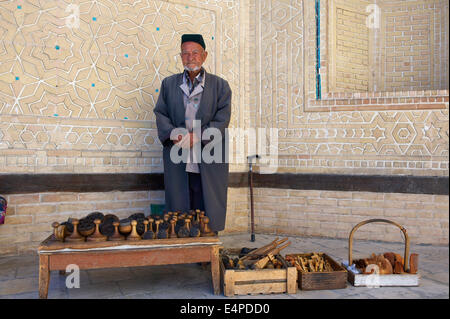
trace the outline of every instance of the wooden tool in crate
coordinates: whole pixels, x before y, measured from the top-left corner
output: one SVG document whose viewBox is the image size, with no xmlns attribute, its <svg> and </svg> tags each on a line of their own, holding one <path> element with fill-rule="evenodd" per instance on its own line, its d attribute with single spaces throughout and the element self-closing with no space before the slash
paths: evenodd
<svg viewBox="0 0 450 319">
<path fill-rule="evenodd" d="M 289 254 L 285 256 L 286 261 L 294 265 L 298 271 L 298 287 L 302 290 L 318 290 L 341 289 L 346 288 L 347 276 L 347 270 L 330 257 L 324 253 L 310 253 L 308 254 Z M 313 266 L 312 257 L 318 256 L 321 260 L 321 264 Z"/>
<path fill-rule="evenodd" d="M 348 271 L 348 281 L 354 286 L 374 287 L 391 286 L 418 286 L 420 277 L 417 273 L 418 262 L 416 254 L 409 255 L 410 245 L 410 241 L 406 229 L 397 223 L 396 222 L 384 219 L 371 219 L 358 223 L 351 231 L 349 237 L 349 261 L 348 266 L 344 261 L 342 264 Z M 374 272 L 372 273 L 360 273 L 353 264 L 354 262 L 352 253 L 353 243 L 353 236 L 357 229 L 366 224 L 378 222 L 391 224 L 397 226 L 403 233 L 405 241 L 405 247 L 403 261 L 403 272 L 399 274 L 382 274 L 376 265 L 370 265 Z M 412 263 L 412 268 L 408 265 Z"/>
<path fill-rule="evenodd" d="M 225 297 L 226 296 L 256 294 L 285 293 L 291 294 L 297 292 L 297 271 L 295 267 L 289 267 L 283 257 L 278 254 L 282 249 L 288 246 L 290 242 L 286 243 L 285 245 L 279 246 L 287 240 L 287 238 L 279 241 L 277 237 L 274 241 L 269 244 L 252 251 L 246 255 L 240 258 L 238 264 L 242 269 L 226 269 L 224 263 L 220 259 L 221 277 Z M 268 263 L 276 260 L 282 263 L 283 267 L 280 269 L 263 269 Z M 226 252 L 231 255 L 239 256 L 240 249 L 227 249 Z M 245 269 L 244 264 L 246 265 L 247 269 Z"/>
</svg>

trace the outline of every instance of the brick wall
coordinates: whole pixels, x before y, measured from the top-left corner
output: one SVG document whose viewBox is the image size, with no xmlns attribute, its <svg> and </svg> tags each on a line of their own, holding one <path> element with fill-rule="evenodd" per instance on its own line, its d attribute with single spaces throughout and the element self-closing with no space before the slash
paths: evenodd
<svg viewBox="0 0 450 319">
<path fill-rule="evenodd" d="M 427 11 L 422 9 L 413 12 L 397 11 L 392 12 L 387 18 L 386 35 L 386 45 L 385 49 L 386 59 L 386 63 L 385 86 L 394 90 L 403 90 L 413 88 L 417 89 L 431 86 L 432 69 L 434 67 L 431 65 L 432 57 L 430 53 L 431 44 L 430 33 L 433 26 L 432 16 Z"/>
<path fill-rule="evenodd" d="M 449 197 L 444 195 L 429 195 L 386 193 L 352 192 L 254 188 L 255 229 L 257 233 L 265 233 L 296 236 L 318 236 L 334 238 L 347 238 L 351 229 L 359 222 L 367 219 L 378 218 L 393 220 L 406 228 L 412 243 L 441 244 L 448 244 L 449 240 Z M 44 193 L 6 196 L 8 203 L 6 223 L 0 226 L 0 255 L 12 255 L 35 252 L 40 242 L 52 233 L 51 223 L 55 221 L 63 222 L 70 217 L 80 218 L 93 211 L 116 214 L 120 219 L 139 212 L 148 214 L 150 203 L 164 203 L 164 191 L 137 192 L 75 193 Z M 249 231 L 249 214 L 250 206 L 248 188 L 230 188 L 228 195 L 227 218 L 224 234 Z M 355 235 L 355 239 L 380 240 L 398 242 L 403 241 L 402 237 L 394 226 L 381 224 L 373 224 L 362 227 Z"/>
<path fill-rule="evenodd" d="M 401 91 L 443 89 L 448 88 L 449 57 L 448 52 L 448 1 L 423 1 L 405 0 L 395 1 L 333 0 L 322 6 L 320 10 L 325 13 L 322 20 L 329 25 L 326 38 L 327 44 L 325 48 L 321 45 L 321 49 L 329 50 L 328 55 L 323 59 L 323 63 L 330 71 L 328 79 L 326 71 L 323 75 L 324 79 L 323 88 L 329 92 L 373 91 Z"/>
<path fill-rule="evenodd" d="M 72 193 L 50 193 L 18 194 L 5 196 L 8 202 L 5 224 L 0 225 L 0 255 L 12 255 L 30 253 L 35 253 L 40 242 L 53 233 L 51 225 L 54 221 L 61 222 L 66 221 L 69 217 L 81 218 L 94 211 L 114 214 L 120 218 L 124 218 L 135 213 L 143 213 L 147 215 L 150 213 L 150 204 L 164 203 L 164 191 L 138 191 L 140 192 Z M 248 203 L 246 190 L 229 188 L 226 227 L 224 233 L 246 231 L 248 223 Z"/>
<path fill-rule="evenodd" d="M 444 70 L 448 70 L 448 51 L 444 53 L 436 42 L 441 42 L 441 45 L 448 41 L 442 31 L 448 23 L 448 17 L 442 16 L 442 11 L 448 12 L 448 2 L 442 3 L 434 1 L 416 2 L 395 1 L 384 7 L 385 25 L 384 42 L 385 70 L 384 87 L 388 90 L 420 90 L 432 87 L 445 87 L 440 74 Z"/>
<path fill-rule="evenodd" d="M 430 195 L 386 193 L 295 190 L 259 188 L 255 190 L 255 228 L 258 232 L 265 233 L 304 236 L 318 236 L 334 238 L 348 238 L 351 229 L 358 223 L 364 220 L 378 218 L 392 220 L 405 227 L 412 243 L 443 244 L 449 244 L 449 197 L 444 195 Z M 378 223 L 362 226 L 355 234 L 355 239 L 362 239 L 401 242 L 404 241 L 399 230 L 395 226 Z"/>
<path fill-rule="evenodd" d="M 369 30 L 365 24 L 367 16 L 365 11 L 359 12 L 354 10 L 339 8 L 336 13 L 336 40 L 336 91 L 352 91 L 369 91 Z"/>
<path fill-rule="evenodd" d="M 62 1 L 48 0 L 41 7 L 24 2 L 20 8 L 14 3 L 1 3 L 0 34 L 5 34 L 0 43 L 0 174 L 49 173 L 162 173 L 161 146 L 156 137 L 156 127 L 152 111 L 162 78 L 180 71 L 179 48 L 174 34 L 203 31 L 208 51 L 207 70 L 227 79 L 233 91 L 231 128 L 278 128 L 278 173 L 360 174 L 448 176 L 448 0 L 413 1 L 377 1 L 382 13 L 379 30 L 364 29 L 368 0 L 337 0 L 320 2 L 321 20 L 320 32 L 322 100 L 317 101 L 315 95 L 316 31 L 313 1 L 296 0 L 184 1 L 171 0 L 124 3 L 97 0 L 105 9 L 100 16 L 96 5 L 83 2 L 80 31 L 64 27 L 68 14 Z M 12 246 L 11 253 L 27 251 L 47 230 L 47 223 L 59 214 L 76 213 L 78 208 L 89 209 L 106 205 L 93 194 L 89 204 L 79 203 L 79 198 L 88 194 L 66 194 L 66 201 L 42 202 L 49 194 L 33 194 L 39 198 L 41 213 L 33 214 L 33 203 L 21 203 L 12 198 L 6 224 L 0 226 L 1 248 Z M 326 214 L 344 218 L 358 200 L 319 197 L 302 198 L 297 206 L 312 210 L 307 212 L 311 230 L 303 229 L 303 234 L 324 234 L 316 226 Z M 241 189 L 232 189 L 229 196 L 227 231 L 245 230 L 248 224 L 249 195 Z M 259 231 L 279 231 L 278 223 L 293 225 L 289 219 L 276 217 L 287 202 L 269 209 L 258 208 L 258 213 L 271 215 L 259 223 Z M 111 209 L 120 213 L 130 210 L 137 211 L 153 199 L 151 191 L 146 199 L 110 199 L 111 203 L 124 206 Z M 383 206 L 404 203 L 405 207 L 394 211 L 410 215 L 417 195 L 395 199 L 384 193 Z M 424 226 L 410 225 L 422 242 L 436 241 L 434 233 L 425 234 Z M 335 222 L 339 230 L 328 230 L 344 237 L 342 226 L 347 232 L 354 221 L 353 216 L 369 216 L 360 214 L 351 216 L 348 224 Z M 434 211 L 428 216 L 425 207 L 418 222 L 435 224 Z M 264 200 L 283 200 L 267 193 L 254 200 L 257 205 L 267 205 Z M 435 205 L 439 214 L 441 208 L 434 195 L 424 195 L 424 204 Z M 439 222 L 443 227 L 438 242 L 449 242 L 444 220 Z M 232 164 L 231 171 L 245 171 L 247 166 Z M 359 211 L 379 213 L 376 207 L 364 207 Z M 320 207 L 317 203 L 333 203 L 337 205 Z M 298 227 L 304 224 L 303 216 L 298 216 Z M 394 214 L 387 207 L 382 209 L 383 214 Z M 329 213 L 315 213 L 317 206 Z M 161 17 L 151 22 L 144 17 Z M 48 216 L 45 223 L 38 220 L 42 216 Z"/>
<path fill-rule="evenodd" d="M 150 213 L 150 203 L 159 203 L 164 202 L 164 193 L 160 191 L 145 192 L 119 192 L 97 193 L 52 193 L 20 194 L 6 196 L 8 206 L 5 224 L 0 226 L 0 248 L 1 254 L 17 254 L 35 252 L 40 242 L 52 233 L 51 224 L 56 221 L 61 222 L 65 221 L 70 217 L 81 218 L 94 211 L 116 214 L 119 218 L 124 218 L 134 213 Z"/>
<path fill-rule="evenodd" d="M 442 46 L 448 49 L 448 32 L 442 32 L 448 20 L 448 1 L 378 1 L 380 22 L 378 29 L 369 29 L 365 23 L 371 13 L 365 10 L 373 2 L 360 0 L 350 1 L 337 0 L 320 2 L 320 44 L 322 88 L 321 100 L 316 100 L 316 34 L 314 1 L 293 1 L 291 6 L 280 0 L 257 1 L 254 11 L 255 29 L 252 34 L 256 40 L 250 54 L 256 56 L 254 68 L 255 79 L 251 92 L 255 97 L 251 105 L 250 127 L 278 128 L 278 172 L 295 173 L 413 175 L 448 176 L 448 82 L 442 82 L 442 74 L 448 74 L 448 53 L 442 50 Z M 430 76 L 433 80 L 428 87 L 399 88 L 395 90 L 384 86 L 386 56 L 384 52 L 388 13 L 403 15 L 410 12 L 412 16 L 423 12 L 434 17 L 428 38 L 435 39 L 425 58 L 433 60 L 440 72 Z M 351 54 L 355 46 L 345 43 L 352 40 L 360 45 L 365 45 L 358 32 L 367 33 L 369 64 L 364 71 L 356 58 L 346 66 L 341 66 L 343 54 Z M 371 84 L 365 92 L 349 89 L 341 90 L 336 87 L 345 83 L 344 79 L 357 79 L 360 70 L 367 73 Z M 417 52 L 417 47 L 405 44 L 406 52 Z M 274 51 L 282 45 L 287 51 Z M 279 63 L 278 59 L 288 59 L 288 63 Z M 350 30 L 357 33 L 351 40 Z M 337 75 L 338 68 L 343 72 L 342 77 Z M 398 71 L 396 75 L 401 77 L 405 71 Z M 349 18 L 343 18 L 344 12 L 349 13 Z M 347 23 L 354 23 L 350 29 Z M 441 48 L 435 48 L 439 41 Z M 340 19 L 343 24 L 336 23 Z"/>
</svg>

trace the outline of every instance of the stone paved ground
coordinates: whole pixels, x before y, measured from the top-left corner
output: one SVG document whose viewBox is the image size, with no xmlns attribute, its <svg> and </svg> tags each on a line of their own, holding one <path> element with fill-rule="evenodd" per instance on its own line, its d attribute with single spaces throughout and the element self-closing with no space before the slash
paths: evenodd
<svg viewBox="0 0 450 319">
<path fill-rule="evenodd" d="M 65 283 L 65 278 L 56 271 L 51 272 L 51 276 L 48 299 L 66 298 L 165 298 L 169 299 L 206 298 L 228 298 L 222 295 L 213 296 L 209 266 L 205 269 L 195 264 L 142 267 L 115 269 L 81 270 L 80 288 L 67 289 Z M 449 299 L 449 246 L 415 245 L 412 242 L 410 252 L 419 254 L 419 271 L 421 278 L 419 287 L 390 287 L 376 288 L 354 287 L 347 283 L 347 289 L 311 291 L 298 290 L 296 294 L 281 294 L 246 296 L 236 296 L 230 299 L 250 298 L 329 299 L 417 299 Z M 38 255 L 28 255 L 13 257 L 0 257 L 0 298 L 38 298 Z M 326 253 L 339 262 L 348 258 L 348 240 L 322 238 L 290 237 L 291 245 L 283 251 L 283 255 L 289 253 L 297 253 L 318 251 Z M 355 236 L 354 257 L 364 257 L 373 252 L 378 253 L 389 251 L 403 253 L 404 247 L 403 243 L 390 243 L 358 240 Z M 271 235 L 256 235 L 256 242 L 251 243 L 249 233 L 220 236 L 225 248 L 259 247 L 276 239 Z"/>
</svg>

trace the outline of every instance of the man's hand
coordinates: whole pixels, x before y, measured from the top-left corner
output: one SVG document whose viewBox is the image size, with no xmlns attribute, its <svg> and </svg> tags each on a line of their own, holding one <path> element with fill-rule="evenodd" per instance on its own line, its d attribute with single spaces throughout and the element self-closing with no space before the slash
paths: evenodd
<svg viewBox="0 0 450 319">
<path fill-rule="evenodd" d="M 187 149 L 191 147 L 190 145 L 191 143 L 191 138 L 190 134 L 185 134 L 187 135 L 178 135 L 177 140 L 174 141 L 174 144 L 178 145 L 179 147 L 183 149 Z"/>
<path fill-rule="evenodd" d="M 189 132 L 190 138 L 190 148 L 192 148 L 194 144 L 198 143 L 200 140 L 192 131 L 190 134 Z"/>
<path fill-rule="evenodd" d="M 184 136 L 180 134 L 176 137 L 176 139 L 172 141 L 174 142 L 172 143 L 177 144 L 181 141 L 182 141 L 183 137 Z"/>
<path fill-rule="evenodd" d="M 184 148 L 192 148 L 194 144 L 196 144 L 199 140 L 196 135 L 192 132 L 189 133 L 183 136 L 181 134 L 177 136 L 177 140 L 174 140 L 174 144 L 177 144 L 179 147 Z"/>
</svg>

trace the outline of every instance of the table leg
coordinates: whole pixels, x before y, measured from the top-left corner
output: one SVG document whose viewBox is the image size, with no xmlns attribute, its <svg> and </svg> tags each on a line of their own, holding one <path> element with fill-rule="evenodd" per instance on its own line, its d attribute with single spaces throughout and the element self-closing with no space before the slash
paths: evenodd
<svg viewBox="0 0 450 319">
<path fill-rule="evenodd" d="M 216 247 L 212 247 L 211 256 L 211 269 L 213 286 L 214 294 L 219 296 L 220 292 L 220 277 L 219 256 L 219 246 L 214 246 Z"/>
<path fill-rule="evenodd" d="M 48 291 L 50 278 L 49 261 L 49 256 L 47 255 L 40 255 L 39 258 L 39 298 L 44 299 L 46 299 L 48 295 Z"/>
</svg>

